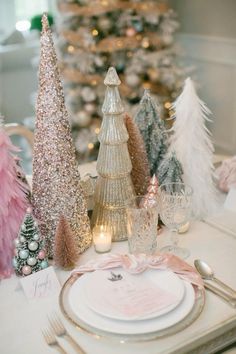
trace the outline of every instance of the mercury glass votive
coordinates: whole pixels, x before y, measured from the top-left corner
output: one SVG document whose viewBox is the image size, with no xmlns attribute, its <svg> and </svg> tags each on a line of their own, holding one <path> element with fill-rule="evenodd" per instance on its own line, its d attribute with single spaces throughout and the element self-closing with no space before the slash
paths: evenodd
<svg viewBox="0 0 236 354">
<path fill-rule="evenodd" d="M 105 253 L 110 251 L 111 249 L 112 237 L 112 233 L 110 229 L 109 228 L 102 225 L 98 225 L 94 227 L 92 231 L 93 235 L 93 242 L 95 250 L 98 253 Z"/>
</svg>

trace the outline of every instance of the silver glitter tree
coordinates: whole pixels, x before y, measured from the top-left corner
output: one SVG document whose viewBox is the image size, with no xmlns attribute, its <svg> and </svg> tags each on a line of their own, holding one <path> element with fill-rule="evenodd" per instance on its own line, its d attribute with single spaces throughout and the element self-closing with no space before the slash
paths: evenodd
<svg viewBox="0 0 236 354">
<path fill-rule="evenodd" d="M 155 103 L 150 94 L 148 90 L 145 91 L 139 106 L 139 109 L 135 117 L 135 121 L 138 126 L 144 141 L 150 167 L 150 175 L 156 174 L 159 179 L 158 168 L 164 157 L 167 151 L 168 145 L 168 138 L 164 124 L 162 120 L 159 115 L 159 111 L 158 107 Z"/>
<path fill-rule="evenodd" d="M 56 55 L 53 43 L 51 31 L 48 24 L 47 16 L 43 15 L 42 20 L 41 49 L 40 58 L 38 95 L 36 111 L 36 123 L 34 145 L 33 170 L 33 193 L 32 202 L 34 214 L 38 220 L 42 235 L 45 240 L 45 245 L 49 257 L 53 256 L 54 237 L 57 225 L 60 215 L 64 215 L 69 222 L 72 230 L 75 234 L 77 240 L 78 252 L 82 252 L 91 244 L 91 234 L 84 196 L 80 184 L 80 179 L 70 130 L 70 126 L 67 112 L 65 107 L 63 90 L 59 75 Z"/>
<path fill-rule="evenodd" d="M 134 197 L 134 190 L 130 175 L 132 167 L 127 145 L 128 135 L 123 119 L 123 115 L 124 109 L 119 95 L 118 86 L 121 83 L 115 69 L 112 66 L 108 71 L 104 83 L 107 87 L 102 111 L 104 115 L 101 128 L 99 135 L 100 146 L 97 164 L 97 171 L 99 175 L 95 190 L 94 200 L 95 204 L 92 220 L 92 225 L 103 225 L 106 229 L 107 225 L 112 231 L 112 241 L 121 241 L 127 239 L 127 223 L 125 207 L 127 202 Z"/>
</svg>

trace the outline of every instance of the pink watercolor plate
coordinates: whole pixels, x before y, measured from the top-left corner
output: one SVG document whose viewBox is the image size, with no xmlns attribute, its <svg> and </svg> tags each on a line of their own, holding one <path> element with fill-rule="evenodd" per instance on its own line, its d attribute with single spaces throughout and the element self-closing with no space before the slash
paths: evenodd
<svg viewBox="0 0 236 354">
<path fill-rule="evenodd" d="M 185 288 L 184 284 L 177 275 L 172 272 L 167 270 L 151 271 L 144 272 L 140 274 L 131 274 L 121 269 L 119 270 L 99 270 L 89 274 L 86 278 L 84 289 L 85 298 L 85 303 L 91 310 L 100 315 L 112 319 L 125 321 L 144 320 L 155 318 L 164 315 L 171 311 L 179 305 L 183 299 L 185 294 Z"/>
</svg>

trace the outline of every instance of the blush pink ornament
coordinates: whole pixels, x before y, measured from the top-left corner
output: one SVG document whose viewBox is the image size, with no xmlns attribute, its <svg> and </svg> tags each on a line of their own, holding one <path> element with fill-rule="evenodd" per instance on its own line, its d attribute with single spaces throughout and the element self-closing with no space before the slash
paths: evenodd
<svg viewBox="0 0 236 354">
<path fill-rule="evenodd" d="M 158 190 L 158 186 L 159 186 L 158 180 L 155 174 L 154 174 L 150 180 L 146 195 L 144 197 L 144 207 L 150 207 L 154 204 L 153 199 L 157 199 Z"/>
<path fill-rule="evenodd" d="M 19 170 L 19 166 L 16 166 L 16 162 L 12 153 L 18 151 L 18 148 L 13 145 L 4 129 L 2 117 L 0 119 L 0 202 L 0 275 L 0 279 L 2 279 L 10 277 L 13 271 L 12 260 L 14 253 L 14 239 L 16 238 L 23 218 L 27 207 L 27 199 L 26 197 L 27 189 L 26 185 L 16 176 Z"/>
<path fill-rule="evenodd" d="M 152 206 L 152 205 L 156 202 L 152 200 L 157 200 L 158 196 L 158 192 L 159 184 L 158 180 L 155 174 L 154 174 L 150 180 L 146 195 L 145 194 L 144 199 L 143 205 L 147 208 Z M 157 229 L 157 233 L 159 236 L 162 231 L 162 228 L 160 220 L 158 222 Z"/>
<path fill-rule="evenodd" d="M 127 27 L 126 34 L 128 37 L 132 37 L 135 36 L 136 32 L 137 33 L 135 29 L 132 27 L 128 28 Z"/>
<path fill-rule="evenodd" d="M 41 260 L 45 258 L 46 256 L 46 254 L 44 250 L 41 250 L 38 254 L 38 258 Z"/>
<path fill-rule="evenodd" d="M 228 192 L 230 188 L 231 187 L 232 187 L 236 188 L 236 156 L 233 157 L 228 159 L 227 159 L 222 162 L 221 166 L 216 169 L 215 173 L 217 180 L 217 184 L 220 190 L 224 192 Z"/>
<path fill-rule="evenodd" d="M 32 271 L 30 266 L 24 266 L 22 269 L 22 273 L 25 275 L 27 275 L 31 274 Z"/>
</svg>

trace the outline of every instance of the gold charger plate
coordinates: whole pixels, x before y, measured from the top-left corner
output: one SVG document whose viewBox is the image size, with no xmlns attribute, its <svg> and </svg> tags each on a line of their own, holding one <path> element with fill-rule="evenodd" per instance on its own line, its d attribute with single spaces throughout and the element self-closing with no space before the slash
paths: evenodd
<svg viewBox="0 0 236 354">
<path fill-rule="evenodd" d="M 141 334 L 132 334 L 126 335 L 113 333 L 108 331 L 104 331 L 92 326 L 87 324 L 75 315 L 70 307 L 68 300 L 68 296 L 71 288 L 78 278 L 84 274 L 76 274 L 69 277 L 62 287 L 59 297 L 59 303 L 62 313 L 65 317 L 68 320 L 78 329 L 98 339 L 103 338 L 107 338 L 116 340 L 122 343 L 127 342 L 132 342 L 149 341 L 165 337 L 170 336 L 179 332 L 186 328 L 191 324 L 198 318 L 202 311 L 204 307 L 205 303 L 205 290 L 201 289 L 195 288 L 195 302 L 193 308 L 185 318 L 176 324 L 164 329 L 149 333 Z M 79 302 L 79 296 L 78 299 Z"/>
</svg>

